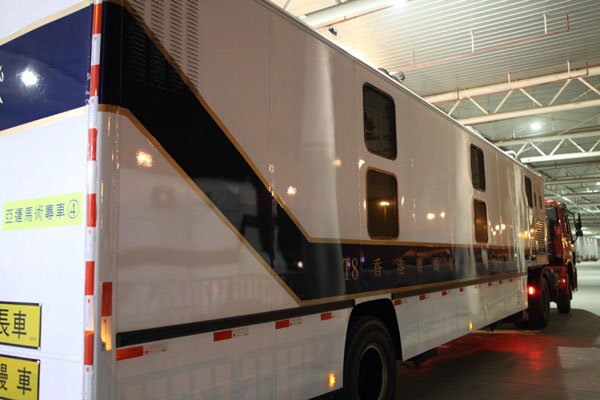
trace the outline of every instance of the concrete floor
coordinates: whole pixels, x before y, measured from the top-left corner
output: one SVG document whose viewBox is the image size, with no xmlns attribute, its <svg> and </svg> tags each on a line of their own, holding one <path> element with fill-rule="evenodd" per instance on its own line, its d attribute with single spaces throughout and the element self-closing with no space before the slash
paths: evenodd
<svg viewBox="0 0 600 400">
<path fill-rule="evenodd" d="M 585 262 L 578 265 L 579 281 L 579 291 L 574 293 L 571 313 L 560 314 L 552 302 L 551 318 L 547 328 L 541 331 L 518 329 L 507 323 L 497 327 L 494 332 L 478 331 L 458 339 L 438 348 L 439 356 L 422 364 L 418 369 L 411 369 L 398 363 L 397 399 L 438 399 L 451 400 L 455 399 L 564 400 L 600 400 L 600 262 Z"/>
</svg>

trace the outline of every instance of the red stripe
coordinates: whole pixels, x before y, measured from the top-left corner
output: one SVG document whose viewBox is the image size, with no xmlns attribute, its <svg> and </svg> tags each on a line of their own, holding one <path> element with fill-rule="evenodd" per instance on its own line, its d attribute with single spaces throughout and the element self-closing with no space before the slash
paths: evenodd
<svg viewBox="0 0 600 400">
<path fill-rule="evenodd" d="M 278 329 L 286 328 L 290 326 L 290 324 L 289 320 L 282 320 L 280 321 L 276 321 L 275 328 Z"/>
<path fill-rule="evenodd" d="M 464 288 L 461 287 L 460 290 L 460 292 L 464 292 Z"/>
<path fill-rule="evenodd" d="M 90 90 L 89 88 L 90 97 L 97 96 L 98 96 L 99 74 L 100 70 L 100 66 L 98 65 L 92 65 L 90 71 Z"/>
<path fill-rule="evenodd" d="M 93 261 L 87 261 L 86 264 L 85 287 L 85 295 L 88 296 L 93 296 L 94 294 L 94 276 L 95 262 Z"/>
<path fill-rule="evenodd" d="M 102 4 L 100 2 L 99 4 L 95 4 L 94 8 L 93 21 L 93 28 L 92 33 L 93 35 L 101 33 L 101 20 L 102 16 L 101 9 Z"/>
<path fill-rule="evenodd" d="M 144 356 L 143 355 L 143 346 L 135 346 L 137 347 L 133 347 L 122 349 L 117 350 L 116 355 L 117 362 L 118 361 Z"/>
<path fill-rule="evenodd" d="M 402 300 L 400 299 L 398 299 L 394 301 L 394 305 L 400 305 L 402 304 Z"/>
<path fill-rule="evenodd" d="M 101 317 L 107 317 L 112 316 L 112 282 L 102 282 L 102 302 Z"/>
<path fill-rule="evenodd" d="M 446 296 L 447 295 L 447 291 L 442 291 L 442 296 Z"/>
<path fill-rule="evenodd" d="M 96 159 L 97 137 L 97 128 L 93 128 L 88 130 L 88 161 L 95 161 Z"/>
<path fill-rule="evenodd" d="M 420 295 L 419 298 L 419 300 L 425 300 L 426 299 L 426 295 Z"/>
<path fill-rule="evenodd" d="M 325 312 L 327 313 L 322 313 L 320 317 L 322 321 L 323 320 L 328 320 L 332 319 L 332 313 L 330 312 Z"/>
<path fill-rule="evenodd" d="M 214 332 L 214 338 L 213 336 L 214 341 L 218 341 L 230 339 L 232 338 L 232 333 L 231 329 L 226 331 Z"/>
<path fill-rule="evenodd" d="M 84 344 L 84 365 L 93 365 L 94 359 L 94 331 L 85 331 Z"/>
<path fill-rule="evenodd" d="M 87 201 L 87 227 L 96 227 L 96 194 L 88 194 Z"/>
</svg>

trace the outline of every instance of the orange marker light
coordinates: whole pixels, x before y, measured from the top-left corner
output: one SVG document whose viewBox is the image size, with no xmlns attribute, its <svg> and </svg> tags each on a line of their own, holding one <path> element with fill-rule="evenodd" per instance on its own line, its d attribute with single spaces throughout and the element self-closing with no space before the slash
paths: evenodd
<svg viewBox="0 0 600 400">
<path fill-rule="evenodd" d="M 534 295 L 535 293 L 535 287 L 531 286 L 528 286 L 528 291 L 529 295 Z"/>
<path fill-rule="evenodd" d="M 332 372 L 329 376 L 328 380 L 328 384 L 331 388 L 335 385 L 336 381 L 336 377 Z"/>
</svg>

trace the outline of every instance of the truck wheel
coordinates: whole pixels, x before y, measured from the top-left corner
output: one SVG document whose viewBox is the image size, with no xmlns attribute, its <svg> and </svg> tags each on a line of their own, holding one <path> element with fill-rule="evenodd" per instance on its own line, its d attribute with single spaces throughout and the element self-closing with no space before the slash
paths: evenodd
<svg viewBox="0 0 600 400">
<path fill-rule="evenodd" d="M 344 399 L 361 400 L 390 400 L 394 399 L 396 372 L 395 349 L 390 335 L 384 324 L 377 319 L 370 317 L 363 317 L 355 323 L 348 334 L 344 366 Z"/>
<path fill-rule="evenodd" d="M 568 275 L 566 279 L 567 292 L 563 294 L 559 294 L 558 302 L 557 303 L 557 307 L 560 313 L 569 313 L 571 308 L 572 287 Z"/>
<path fill-rule="evenodd" d="M 540 276 L 540 283 L 537 288 L 539 292 L 528 298 L 529 304 L 529 313 L 530 327 L 536 329 L 541 329 L 546 327 L 550 316 L 550 293 L 548 284 L 546 280 L 543 276 Z"/>
</svg>

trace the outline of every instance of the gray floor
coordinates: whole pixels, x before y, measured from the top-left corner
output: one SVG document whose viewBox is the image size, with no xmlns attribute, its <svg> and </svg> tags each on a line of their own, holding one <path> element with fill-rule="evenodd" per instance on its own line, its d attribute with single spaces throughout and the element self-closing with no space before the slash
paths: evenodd
<svg viewBox="0 0 600 400">
<path fill-rule="evenodd" d="M 411 369 L 398 363 L 397 399 L 475 399 L 493 400 L 497 399 L 526 400 L 546 399 L 550 400 L 581 399 L 600 400 L 600 262 L 585 262 L 578 264 L 579 278 L 579 291 L 574 293 L 571 314 L 559 314 L 554 303 L 548 327 L 541 331 L 517 329 L 511 324 L 503 324 L 493 332 L 478 331 L 449 343 L 439 348 L 439 356 L 420 365 L 419 369 Z"/>
</svg>

